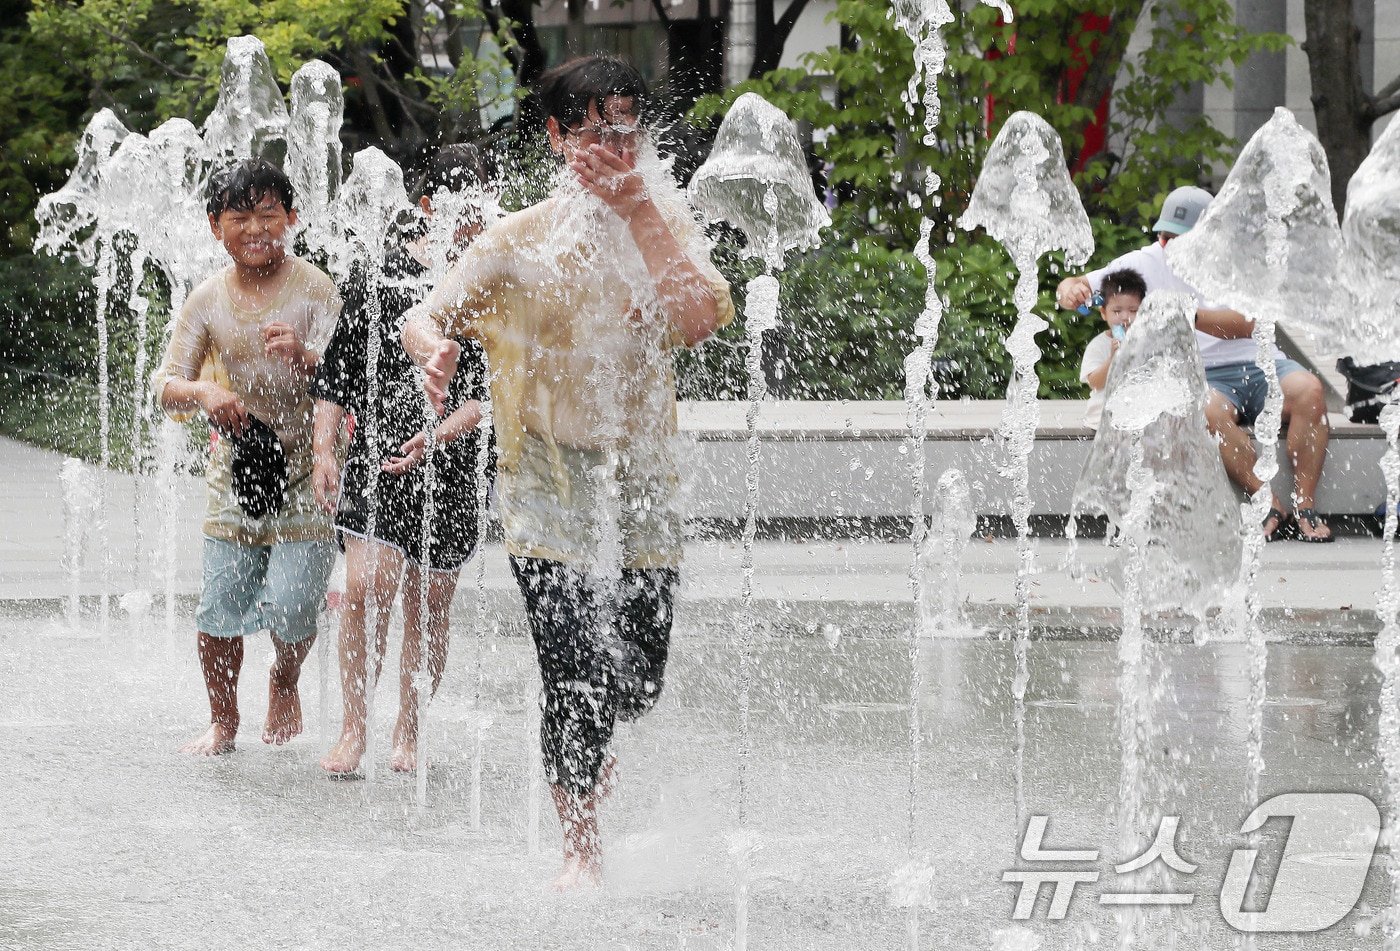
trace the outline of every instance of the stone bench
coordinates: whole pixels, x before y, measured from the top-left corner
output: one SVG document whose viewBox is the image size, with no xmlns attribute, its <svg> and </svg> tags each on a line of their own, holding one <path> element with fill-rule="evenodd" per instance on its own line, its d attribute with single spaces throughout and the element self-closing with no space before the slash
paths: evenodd
<svg viewBox="0 0 1400 951">
<path fill-rule="evenodd" d="M 760 517 L 764 519 L 908 519 L 912 500 L 905 436 L 905 408 L 901 402 L 765 401 L 760 412 Z M 974 507 L 981 515 L 1008 515 L 1013 492 L 1006 450 L 995 437 L 1006 401 L 938 401 L 927 420 L 925 478 L 931 487 L 948 467 L 961 468 L 971 487 Z M 682 402 L 680 429 L 694 440 L 693 457 L 683 461 L 682 470 L 694 518 L 730 521 L 743 517 L 746 463 L 746 402 Z M 1041 401 L 1041 419 L 1030 461 L 1032 512 L 1039 516 L 1067 516 L 1073 490 L 1095 434 L 1083 424 L 1085 401 Z M 1352 424 L 1334 413 L 1328 459 L 1318 494 L 1317 507 L 1323 514 L 1372 515 L 1384 502 L 1385 490 L 1379 462 L 1386 445 L 1378 426 Z M 1283 498 L 1291 491 L 1291 468 L 1284 458 L 1274 486 Z"/>
</svg>

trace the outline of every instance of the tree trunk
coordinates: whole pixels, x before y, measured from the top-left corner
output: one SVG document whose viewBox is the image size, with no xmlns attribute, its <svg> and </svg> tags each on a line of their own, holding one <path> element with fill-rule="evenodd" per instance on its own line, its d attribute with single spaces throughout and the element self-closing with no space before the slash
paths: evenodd
<svg viewBox="0 0 1400 951">
<path fill-rule="evenodd" d="M 786 43 L 797 20 L 809 4 L 809 0 L 792 0 L 780 18 L 775 16 L 775 0 L 757 0 L 755 6 L 756 28 L 754 59 L 749 78 L 756 79 L 777 68 L 782 58 Z"/>
<path fill-rule="evenodd" d="M 1105 35 L 1101 38 L 1076 92 L 1075 104 L 1089 110 L 1091 117 L 1082 120 L 1071 130 L 1074 143 L 1067 158 L 1069 167 L 1074 168 L 1077 164 L 1085 130 L 1094 120 L 1092 117 L 1106 93 L 1111 91 L 1133 33 L 1144 7 L 1144 0 L 1128 0 L 1113 15 Z"/>
<path fill-rule="evenodd" d="M 1347 184 L 1370 149 L 1370 130 L 1376 116 L 1374 103 L 1365 91 L 1360 70 L 1358 31 L 1354 23 L 1351 0 L 1305 0 L 1306 40 L 1303 47 L 1308 57 L 1312 96 L 1319 139 L 1327 156 L 1331 175 L 1333 200 L 1339 216 L 1343 213 Z"/>
<path fill-rule="evenodd" d="M 586 32 L 584 17 L 586 0 L 567 0 L 566 50 L 570 57 L 585 56 Z"/>
</svg>

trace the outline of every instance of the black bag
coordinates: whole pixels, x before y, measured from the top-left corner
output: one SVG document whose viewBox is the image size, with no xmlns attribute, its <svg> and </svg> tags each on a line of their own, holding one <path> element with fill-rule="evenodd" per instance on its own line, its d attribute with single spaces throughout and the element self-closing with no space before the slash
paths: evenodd
<svg viewBox="0 0 1400 951">
<path fill-rule="evenodd" d="M 265 423 L 250 413 L 248 417 L 248 426 L 242 435 L 233 437 L 232 464 L 232 486 L 237 500 L 249 518 L 258 519 L 279 512 L 284 504 L 289 483 L 286 456 L 276 433 Z"/>
<path fill-rule="evenodd" d="M 1382 408 L 1391 402 L 1400 402 L 1396 392 L 1397 385 L 1400 381 L 1400 362 L 1393 361 L 1361 366 L 1357 366 L 1350 356 L 1337 360 L 1336 368 L 1347 380 L 1346 409 L 1352 422 L 1378 424 Z"/>
</svg>

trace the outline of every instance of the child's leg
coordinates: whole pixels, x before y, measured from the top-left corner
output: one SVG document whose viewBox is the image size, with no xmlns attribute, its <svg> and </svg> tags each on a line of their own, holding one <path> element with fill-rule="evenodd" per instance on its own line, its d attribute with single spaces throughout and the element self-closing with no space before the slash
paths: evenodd
<svg viewBox="0 0 1400 951">
<path fill-rule="evenodd" d="M 661 693 L 668 656 L 675 592 L 679 582 L 679 570 L 672 568 L 624 569 L 620 588 L 617 624 L 618 632 L 628 649 L 615 675 L 619 718 L 628 721 L 639 718 L 654 706 Z"/>
<path fill-rule="evenodd" d="M 342 733 L 339 739 L 319 762 L 329 772 L 345 773 L 357 771 L 366 744 L 367 690 L 369 681 L 367 628 L 370 614 L 374 615 L 376 631 L 375 668 L 372 675 L 376 683 L 386 646 L 390 610 L 402 567 L 402 555 L 395 549 L 352 536 L 345 535 L 346 585 L 339 635 L 339 658 L 343 705 Z"/>
<path fill-rule="evenodd" d="M 259 602 L 265 624 L 272 634 L 276 657 L 269 673 L 269 706 L 263 734 L 264 742 L 281 745 L 302 732 L 303 724 L 298 687 L 302 665 L 315 639 L 317 621 L 335 556 L 335 546 L 327 541 L 281 543 L 271 546 L 266 573 Z"/>
<path fill-rule="evenodd" d="M 204 755 L 216 755 L 233 751 L 239 722 L 237 686 L 244 653 L 243 634 L 258 630 L 257 597 L 268 559 L 268 548 L 251 546 L 206 536 L 203 541 L 201 600 L 196 612 L 199 657 L 211 706 L 211 725 L 202 736 L 180 748 L 182 752 Z"/>
<path fill-rule="evenodd" d="M 563 786 L 556 784 L 549 787 L 564 834 L 564 869 L 551 885 L 555 890 L 566 891 L 584 887 L 599 887 L 602 883 L 602 863 L 601 838 L 597 815 L 598 794 L 574 795 Z"/>
<path fill-rule="evenodd" d="M 404 640 L 401 655 L 400 690 L 400 707 L 394 734 L 394 748 L 391 763 L 393 769 L 405 772 L 413 771 L 417 765 L 418 711 L 418 692 L 413 679 L 422 666 L 420 657 L 425 627 L 421 616 L 421 586 L 424 569 L 410 562 L 406 569 L 403 590 Z M 426 628 L 427 665 L 432 697 L 440 684 L 448 653 L 450 609 L 458 577 L 457 572 L 427 571 L 428 585 Z"/>
<path fill-rule="evenodd" d="M 512 567 L 525 602 L 544 687 L 544 706 L 541 724 L 542 755 L 564 836 L 564 869 L 553 885 L 561 889 L 601 883 L 601 846 L 596 819 L 597 789 L 616 715 L 615 695 L 610 686 L 612 661 L 605 654 L 599 624 L 597 598 L 585 574 L 567 565 L 546 560 L 511 557 Z"/>
<path fill-rule="evenodd" d="M 239 721 L 237 686 L 244 654 L 243 637 L 217 637 L 201 632 L 198 636 L 198 652 L 209 698 L 211 713 L 211 725 L 203 735 L 180 748 L 180 752 L 202 755 L 220 755 L 234 750 Z"/>
</svg>

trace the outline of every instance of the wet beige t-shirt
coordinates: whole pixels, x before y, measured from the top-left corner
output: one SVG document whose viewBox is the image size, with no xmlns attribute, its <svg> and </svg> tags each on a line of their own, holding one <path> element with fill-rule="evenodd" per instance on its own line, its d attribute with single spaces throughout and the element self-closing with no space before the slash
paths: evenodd
<svg viewBox="0 0 1400 951">
<path fill-rule="evenodd" d="M 281 511 L 258 520 L 246 517 L 232 490 L 232 446 L 228 439 L 218 439 L 207 466 L 207 510 L 203 531 L 206 536 L 254 546 L 332 538 L 330 518 L 315 502 L 311 479 L 313 402 L 306 392 L 312 374 L 292 368 L 282 357 L 267 353 L 259 331 L 271 322 L 283 322 L 294 328 L 305 346 L 319 354 L 324 351 L 342 306 L 334 282 L 314 266 L 294 256 L 288 260 L 292 270 L 276 299 L 261 311 L 248 311 L 236 306 L 227 288 L 232 265 L 203 282 L 190 294 L 176 320 L 162 365 L 151 379 L 157 400 L 170 379 L 212 379 L 239 397 L 249 412 L 268 424 L 278 436 L 287 457 L 289 488 Z"/>
<path fill-rule="evenodd" d="M 562 188 L 543 202 L 501 220 L 471 246 L 433 294 L 408 316 L 426 315 L 445 334 L 479 339 L 487 352 L 499 461 L 497 500 L 508 551 L 518 556 L 577 562 L 594 559 L 614 528 L 622 563 L 631 568 L 678 565 L 681 553 L 681 518 L 675 502 L 678 480 L 673 459 L 677 425 L 672 348 L 683 341 L 662 312 L 650 274 L 624 222 L 594 199 Z M 720 327 L 734 319 L 728 284 L 711 263 L 688 207 L 681 201 L 656 200 L 668 225 L 711 286 L 719 305 Z"/>
</svg>

